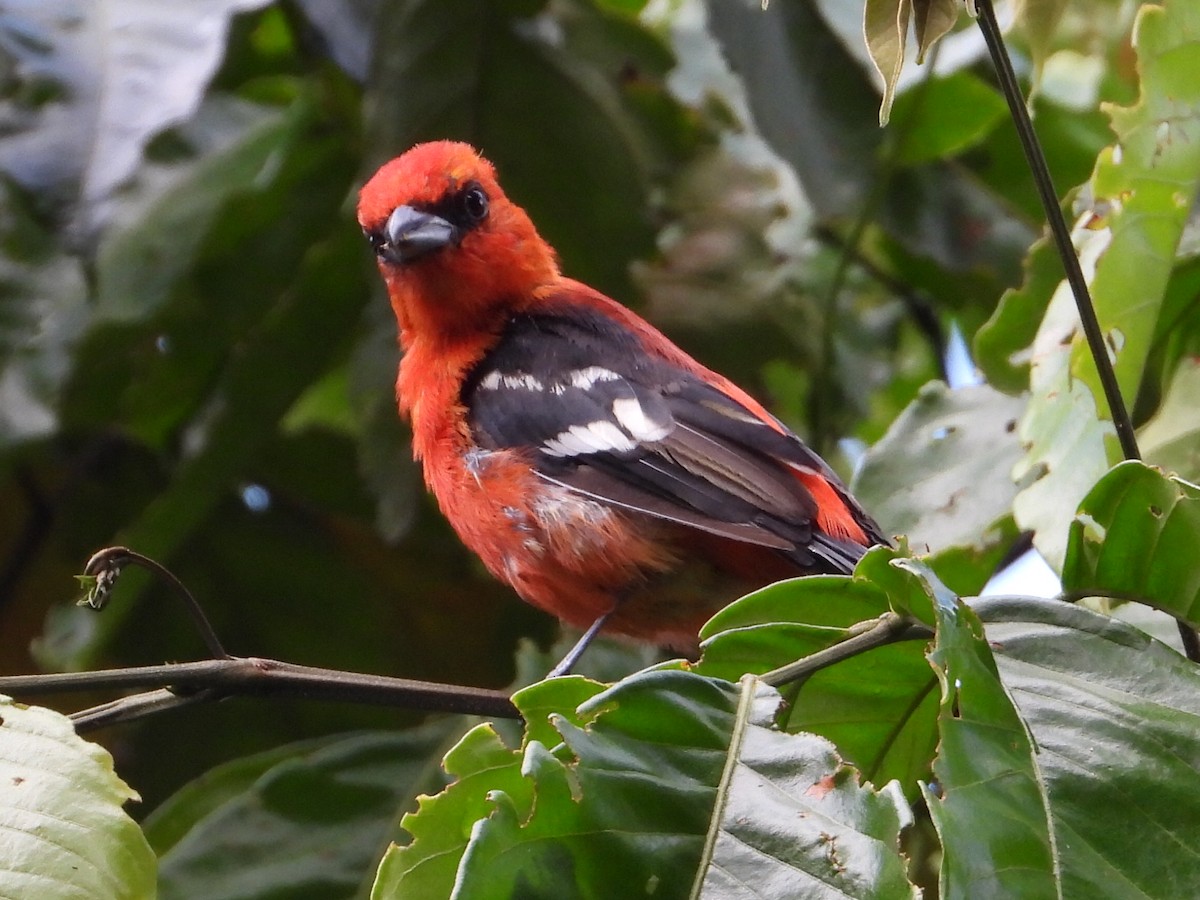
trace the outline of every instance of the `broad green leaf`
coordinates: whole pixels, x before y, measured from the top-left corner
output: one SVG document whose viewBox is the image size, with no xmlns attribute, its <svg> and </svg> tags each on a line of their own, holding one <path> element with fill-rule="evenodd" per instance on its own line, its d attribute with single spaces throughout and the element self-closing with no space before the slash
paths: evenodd
<svg viewBox="0 0 1200 900">
<path fill-rule="evenodd" d="M 844 763 L 831 743 L 812 734 L 783 734 L 773 725 L 781 697 L 750 675 L 743 677 L 734 731 L 701 864 L 691 896 L 697 898 L 875 898 L 893 900 L 920 895 L 906 877 L 906 862 L 899 852 L 900 829 L 911 822 L 911 814 L 899 786 L 894 782 L 878 793 L 860 782 L 857 771 Z"/>
<path fill-rule="evenodd" d="M 1085 594 L 1090 591 L 1141 601 L 1195 624 L 1200 622 L 1200 562 L 1194 549 L 1200 545 L 1200 487 L 1177 478 L 1170 478 L 1138 461 L 1122 462 L 1102 478 L 1083 499 L 1071 527 L 1063 580 L 1064 590 Z"/>
<path fill-rule="evenodd" d="M 1200 355 L 1200 289 L 1200 254 L 1179 260 L 1166 290 L 1152 345 L 1132 412 L 1135 424 L 1142 427 L 1165 400 L 1164 395 L 1174 378 L 1188 378 L 1189 362 Z M 1139 436 L 1139 444 L 1145 439 Z"/>
<path fill-rule="evenodd" d="M 864 31 L 872 62 L 883 81 L 884 89 L 879 114 L 880 126 L 887 125 L 890 116 L 896 85 L 903 67 L 913 0 L 867 0 L 865 8 Z"/>
<path fill-rule="evenodd" d="M 932 572 L 911 559 L 896 561 L 926 582 L 938 619 L 937 637 L 929 657 L 940 684 L 939 743 L 933 770 L 936 786 L 923 785 L 923 792 L 943 846 L 938 896 L 948 899 L 1010 896 L 1026 898 L 1061 897 L 1058 885 L 1058 848 L 1049 816 L 1035 743 L 1001 681 L 979 617 L 936 579 Z"/>
<path fill-rule="evenodd" d="M 438 786 L 437 753 L 460 720 L 446 718 L 414 731 L 366 733 L 321 740 L 268 753 L 265 768 L 255 774 L 259 760 L 241 761 L 206 775 L 196 789 L 186 789 L 161 807 L 146 825 L 149 833 L 167 831 L 178 835 L 160 859 L 159 896 L 165 899 L 205 897 L 213 900 L 275 896 L 349 897 L 370 881 L 380 852 L 397 835 L 397 818 L 419 790 Z M 205 793 L 207 788 L 214 788 L 220 799 L 215 804 Z"/>
<path fill-rule="evenodd" d="M 734 103 L 739 127 L 759 133 L 796 174 L 808 202 L 823 220 L 853 215 L 870 190 L 882 136 L 872 117 L 879 99 L 865 73 L 837 42 L 817 10 L 811 4 L 783 3 L 761 6 L 732 3 L 687 2 L 670 19 L 678 63 L 670 81 L 675 90 L 701 91 L 690 102 L 695 103 L 717 90 L 725 104 Z M 857 38 L 861 42 L 861 15 Z"/>
<path fill-rule="evenodd" d="M 56 712 L 13 702 L 0 696 L 0 861 L 0 896 L 15 898 L 61 898 L 65 900 L 143 900 L 154 897 L 155 858 L 136 823 L 124 812 L 124 804 L 139 797 L 114 772 L 109 752 L 77 736 L 69 719 Z"/>
<path fill-rule="evenodd" d="M 1033 738 L 1044 800 L 1053 822 L 1060 874 L 1059 896 L 1173 900 L 1200 895 L 1200 869 L 1194 861 L 1200 841 L 1200 675 L 1193 663 L 1129 625 L 1061 601 L 1032 598 L 990 598 L 976 602 L 1005 687 Z M 992 808 L 980 808 L 969 818 L 967 829 L 986 828 L 996 817 Z"/>
<path fill-rule="evenodd" d="M 222 57 L 229 21 L 235 13 L 264 5 L 267 0 L 199 0 L 183 5 L 162 5 L 149 0 L 71 0 L 51 5 L 23 0 L 7 5 L 4 50 L 16 58 L 12 71 L 30 82 L 22 90 L 6 93 L 5 119 L 22 124 L 0 143 L 0 168 L 29 189 L 78 191 L 82 204 L 82 224 L 89 230 L 102 222 L 110 196 L 138 169 L 146 143 L 160 130 L 191 117 Z M 52 103 L 30 102 L 30 98 L 53 91 L 58 100 Z"/>
<path fill-rule="evenodd" d="M 1196 402 L 1200 395 L 1200 359 L 1190 357 L 1181 360 L 1161 406 L 1155 415 L 1138 432 L 1139 447 L 1147 461 L 1167 471 L 1192 480 L 1200 479 L 1200 405 Z"/>
<path fill-rule="evenodd" d="M 952 390 L 939 382 L 930 382 L 892 425 L 885 436 L 869 450 L 852 486 L 855 493 L 888 533 L 905 535 L 917 552 L 936 552 L 959 545 L 983 549 L 997 539 L 991 527 L 1008 514 L 1016 490 L 1009 475 L 1022 454 L 1016 431 L 1025 400 L 1004 395 L 985 385 Z"/>
<path fill-rule="evenodd" d="M 932 78 L 896 98 L 892 113 L 896 123 L 899 146 L 892 157 L 898 165 L 912 165 L 950 157 L 984 141 L 995 127 L 1006 118 L 1007 108 L 1002 96 L 975 76 L 967 72 L 960 72 L 950 76 Z"/>
<path fill-rule="evenodd" d="M 1104 235 L 1107 245 L 1097 263 L 1090 287 L 1123 395 L 1131 404 L 1139 386 L 1184 225 L 1200 188 L 1200 55 L 1195 52 L 1200 39 L 1200 6 L 1190 0 L 1167 0 L 1163 5 L 1147 4 L 1140 9 L 1134 31 L 1142 90 L 1137 104 L 1109 109 L 1118 144 L 1100 154 L 1091 182 L 1091 229 Z M 1083 341 L 1076 342 L 1073 370 L 1101 397 L 1098 379 Z"/>
<path fill-rule="evenodd" d="M 564 743 L 552 753 L 538 740 L 529 740 L 520 755 L 505 749 L 483 725 L 471 733 L 446 761 L 460 778 L 437 798 L 423 798 L 421 813 L 405 820 L 417 837 L 408 849 L 393 849 L 382 864 L 373 897 L 633 897 L 728 896 L 727 885 L 771 886 L 772 896 L 897 897 L 911 894 L 897 840 L 908 810 L 895 788 L 876 794 L 819 737 L 781 734 L 772 723 L 782 698 L 750 676 L 739 686 L 682 672 L 641 673 L 593 697 L 554 721 Z M 440 877 L 417 881 L 437 869 Z"/>
<path fill-rule="evenodd" d="M 459 898 L 508 898 L 521 891 L 536 896 L 557 896 L 569 884 L 579 898 L 634 897 L 650 891 L 658 898 L 684 897 L 698 867 L 736 719 L 738 696 L 736 685 L 679 672 L 654 672 L 637 675 L 592 698 L 578 711 L 585 716 L 600 713 L 586 730 L 562 721 L 555 723 L 575 760 L 564 764 L 537 741 L 526 745 L 521 768 L 535 790 L 528 802 L 501 791 L 492 791 L 493 812 L 473 829 L 452 896 Z"/>
<path fill-rule="evenodd" d="M 888 645 L 850 658 L 808 677 L 793 697 L 782 723 L 787 731 L 809 731 L 833 741 L 841 754 L 873 783 L 882 784 L 895 779 L 911 791 L 917 779 L 927 774 L 935 740 L 936 683 L 926 664 L 921 640 Z M 879 547 L 864 558 L 855 577 L 812 576 L 779 583 L 748 595 L 720 611 L 702 630 L 704 656 L 691 669 L 733 681 L 745 673 L 761 674 L 838 644 L 891 609 L 915 610 L 920 617 L 928 616 L 928 603 L 916 582 L 887 565 L 896 552 Z"/>
</svg>

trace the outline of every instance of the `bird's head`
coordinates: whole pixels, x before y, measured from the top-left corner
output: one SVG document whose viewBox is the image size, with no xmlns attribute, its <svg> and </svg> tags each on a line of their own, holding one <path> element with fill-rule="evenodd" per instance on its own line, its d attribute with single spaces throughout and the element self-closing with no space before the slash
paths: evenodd
<svg viewBox="0 0 1200 900">
<path fill-rule="evenodd" d="M 559 274 L 552 249 L 540 238 L 525 211 L 508 199 L 497 183 L 493 166 L 467 144 L 445 141 L 420 144 L 385 165 L 361 188 L 357 219 L 373 247 L 406 343 L 421 337 L 432 340 L 501 324 L 488 321 Z"/>
</svg>

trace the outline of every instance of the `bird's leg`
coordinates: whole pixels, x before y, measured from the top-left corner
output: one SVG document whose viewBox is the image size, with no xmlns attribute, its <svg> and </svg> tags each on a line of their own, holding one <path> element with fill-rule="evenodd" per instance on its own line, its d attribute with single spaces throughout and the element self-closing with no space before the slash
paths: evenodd
<svg viewBox="0 0 1200 900">
<path fill-rule="evenodd" d="M 562 659 L 549 671 L 546 677 L 550 678 L 568 675 L 606 623 L 621 605 L 621 598 L 607 611 L 601 615 L 594 621 Z"/>
</svg>

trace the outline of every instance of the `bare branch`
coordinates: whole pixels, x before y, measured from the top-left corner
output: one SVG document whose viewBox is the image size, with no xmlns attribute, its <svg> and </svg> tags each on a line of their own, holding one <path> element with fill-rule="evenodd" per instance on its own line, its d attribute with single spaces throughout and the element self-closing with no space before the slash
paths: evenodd
<svg viewBox="0 0 1200 900">
<path fill-rule="evenodd" d="M 153 691 L 123 698 L 72 715 L 81 731 L 132 720 L 180 706 L 198 702 L 209 702 L 231 696 L 288 697 L 339 701 L 517 719 L 519 714 L 506 693 L 500 691 L 296 665 L 275 660 L 252 657 L 233 657 L 203 661 L 91 672 L 0 677 L 0 692 L 27 697 L 103 688 L 155 687 Z"/>
</svg>

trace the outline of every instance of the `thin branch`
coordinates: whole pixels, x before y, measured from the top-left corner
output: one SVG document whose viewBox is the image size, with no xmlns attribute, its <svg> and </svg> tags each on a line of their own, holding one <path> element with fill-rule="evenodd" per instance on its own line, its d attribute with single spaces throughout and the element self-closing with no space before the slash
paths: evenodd
<svg viewBox="0 0 1200 900">
<path fill-rule="evenodd" d="M 761 676 L 761 680 L 776 687 L 807 677 L 823 669 L 867 651 L 893 643 L 909 640 L 930 640 L 935 634 L 928 625 L 890 611 L 871 623 L 861 623 L 869 627 L 852 635 L 839 643 L 769 672 Z"/>
<path fill-rule="evenodd" d="M 125 565 L 134 564 L 149 571 L 169 585 L 180 599 L 211 655 L 216 658 L 231 659 L 196 599 L 178 577 L 164 566 L 151 558 L 125 547 L 115 546 L 98 551 L 88 561 L 84 569 L 84 578 L 95 578 L 95 583 L 83 602 L 95 609 L 101 609 Z"/>
<path fill-rule="evenodd" d="M 152 687 L 158 690 L 123 698 L 74 714 L 78 728 L 92 729 L 131 720 L 177 706 L 234 696 L 285 697 L 338 701 L 519 719 L 519 714 L 506 693 L 493 690 L 310 667 L 255 657 L 233 657 L 192 662 L 92 672 L 0 677 L 0 693 L 29 697 L 94 689 Z"/>
<path fill-rule="evenodd" d="M 70 718 L 77 733 L 82 734 L 110 726 L 129 723 L 176 708 L 221 699 L 220 695 L 215 695 L 211 692 L 177 693 L 168 688 L 161 688 L 155 690 L 126 697 L 70 714 Z"/>
</svg>

